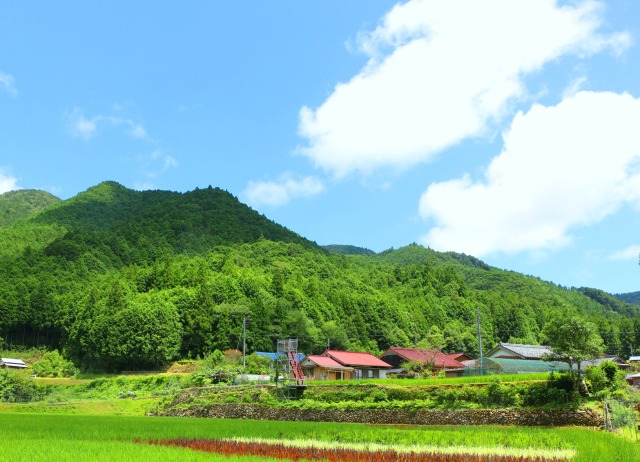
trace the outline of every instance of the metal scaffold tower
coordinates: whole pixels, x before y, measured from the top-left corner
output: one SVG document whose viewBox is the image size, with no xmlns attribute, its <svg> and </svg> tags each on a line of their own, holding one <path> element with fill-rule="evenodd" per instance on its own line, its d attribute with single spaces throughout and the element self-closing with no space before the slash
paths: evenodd
<svg viewBox="0 0 640 462">
<path fill-rule="evenodd" d="M 298 359 L 297 349 L 298 343 L 298 339 L 285 339 L 277 341 L 277 352 L 276 357 L 277 369 L 279 376 L 277 382 L 277 397 L 280 399 L 297 399 L 301 397 L 304 389 L 306 388 L 304 375 Z"/>
</svg>

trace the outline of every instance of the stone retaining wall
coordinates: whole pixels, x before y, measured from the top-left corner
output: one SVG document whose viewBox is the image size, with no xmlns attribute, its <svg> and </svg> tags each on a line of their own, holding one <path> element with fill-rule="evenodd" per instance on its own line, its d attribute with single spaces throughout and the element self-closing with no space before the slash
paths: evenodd
<svg viewBox="0 0 640 462">
<path fill-rule="evenodd" d="M 452 410 L 430 409 L 413 410 L 399 409 L 312 410 L 277 408 L 254 404 L 210 404 L 181 409 L 174 409 L 162 415 L 175 416 L 268 420 L 338 422 L 383 424 L 438 425 L 506 425 L 529 426 L 559 426 L 572 425 L 594 427 L 601 427 L 603 420 L 599 413 L 590 409 L 468 409 Z"/>
</svg>

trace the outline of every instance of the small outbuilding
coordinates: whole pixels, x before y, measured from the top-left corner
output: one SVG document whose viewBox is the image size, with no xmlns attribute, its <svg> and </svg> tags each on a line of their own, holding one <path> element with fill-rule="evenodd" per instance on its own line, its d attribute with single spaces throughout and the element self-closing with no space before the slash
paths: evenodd
<svg viewBox="0 0 640 462">
<path fill-rule="evenodd" d="M 26 369 L 27 367 L 26 363 L 22 360 L 21 359 L 7 358 L 0 358 L 0 368 L 22 369 Z"/>
</svg>

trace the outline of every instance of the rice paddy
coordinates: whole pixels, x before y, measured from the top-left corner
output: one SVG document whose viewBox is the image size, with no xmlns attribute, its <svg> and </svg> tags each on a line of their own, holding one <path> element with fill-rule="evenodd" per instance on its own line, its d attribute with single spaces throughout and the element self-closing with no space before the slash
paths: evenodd
<svg viewBox="0 0 640 462">
<path fill-rule="evenodd" d="M 46 415 L 18 413 L 0 413 L 0 426 L 3 436 L 0 440 L 0 461 L 138 461 L 261 461 L 290 460 L 351 460 L 480 461 L 515 461 L 522 462 L 559 460 L 605 462 L 640 461 L 640 444 L 604 432 L 581 428 L 463 427 L 378 426 L 353 424 L 202 419 L 187 418 L 66 415 Z M 227 449 L 208 453 L 201 448 L 190 448 L 188 444 L 169 444 L 168 441 L 199 442 L 198 445 L 226 444 Z M 259 453 L 246 452 L 248 447 L 259 448 Z M 234 452 L 228 447 L 242 448 Z M 332 450 L 339 458 L 331 458 Z"/>
</svg>

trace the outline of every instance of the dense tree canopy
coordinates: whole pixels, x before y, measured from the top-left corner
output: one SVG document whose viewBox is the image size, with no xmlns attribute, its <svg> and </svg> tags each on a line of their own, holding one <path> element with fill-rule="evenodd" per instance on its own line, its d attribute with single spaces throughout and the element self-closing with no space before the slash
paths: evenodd
<svg viewBox="0 0 640 462">
<path fill-rule="evenodd" d="M 320 353 L 327 347 L 379 352 L 391 346 L 435 345 L 447 350 L 477 354 L 476 309 L 480 308 L 484 347 L 500 341 L 542 343 L 544 327 L 559 310 L 569 306 L 594 325 L 610 353 L 627 354 L 640 348 L 640 320 L 638 308 L 594 289 L 569 289 L 513 272 L 495 269 L 468 255 L 435 252 L 415 244 L 377 254 L 333 254 L 256 213 L 222 190 L 210 188 L 183 194 L 159 191 L 134 192 L 114 183 L 105 183 L 0 230 L 0 336 L 9 345 L 46 345 L 60 349 L 81 367 L 97 369 L 147 369 L 179 357 L 203 357 L 217 350 L 242 347 L 242 319 L 248 318 L 247 343 L 248 351 L 274 351 L 276 339 L 295 335 L 304 353 Z"/>
</svg>

